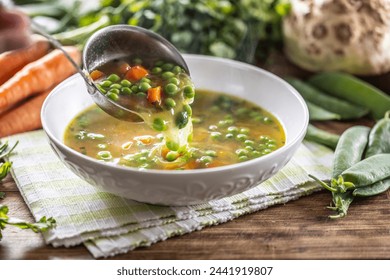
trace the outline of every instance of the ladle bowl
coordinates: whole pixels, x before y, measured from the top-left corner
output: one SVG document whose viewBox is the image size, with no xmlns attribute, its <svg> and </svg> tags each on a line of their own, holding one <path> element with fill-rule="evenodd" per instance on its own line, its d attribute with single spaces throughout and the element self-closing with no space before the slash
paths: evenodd
<svg viewBox="0 0 390 280">
<path fill-rule="evenodd" d="M 141 58 L 143 62 L 150 64 L 159 60 L 168 61 L 182 67 L 189 75 L 189 70 L 187 65 L 180 53 L 171 43 L 159 35 L 146 29 L 139 27 L 127 25 L 113 25 L 104 28 L 98 31 L 91 36 L 86 43 L 83 53 L 83 60 L 84 70 L 89 73 L 110 61 L 133 58 Z M 88 85 L 88 91 L 96 104 L 109 114 L 115 117 L 123 120 L 135 122 L 141 120 L 137 112 L 121 105 L 109 99 L 94 86 Z"/>
</svg>

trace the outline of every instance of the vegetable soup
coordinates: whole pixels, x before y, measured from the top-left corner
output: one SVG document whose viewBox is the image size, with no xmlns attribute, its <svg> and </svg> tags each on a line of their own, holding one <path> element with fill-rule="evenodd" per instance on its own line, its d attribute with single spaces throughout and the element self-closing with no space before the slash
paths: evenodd
<svg viewBox="0 0 390 280">
<path fill-rule="evenodd" d="M 143 169 L 175 169 L 180 170 L 218 167 L 237 163 L 267 155 L 285 144 L 285 136 L 282 126 L 273 115 L 254 104 L 243 99 L 222 93 L 200 90 L 196 90 L 196 100 L 192 103 L 193 115 L 190 119 L 193 128 L 187 137 L 188 145 L 180 145 L 173 141 L 166 141 L 163 131 L 157 127 L 146 123 L 132 123 L 119 120 L 107 114 L 95 105 L 80 113 L 67 127 L 64 138 L 65 144 L 75 150 L 88 156 L 110 164 L 128 166 Z"/>
</svg>

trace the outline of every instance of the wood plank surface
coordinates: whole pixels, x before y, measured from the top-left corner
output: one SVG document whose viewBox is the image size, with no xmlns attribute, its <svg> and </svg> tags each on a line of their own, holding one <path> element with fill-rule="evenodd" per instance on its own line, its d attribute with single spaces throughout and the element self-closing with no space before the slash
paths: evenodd
<svg viewBox="0 0 390 280">
<path fill-rule="evenodd" d="M 390 259 L 390 192 L 366 199 L 356 199 L 353 203 L 346 218 L 335 220 L 327 218 L 331 211 L 325 208 L 331 202 L 331 193 L 322 191 L 306 197 L 238 218 L 232 221 L 195 232 L 163 241 L 146 248 L 139 248 L 126 254 L 118 255 L 109 259 Z M 41 235 L 7 226 L 3 233 L 3 239 L 0 243 L 0 259 L 93 259 L 88 251 L 82 246 L 70 248 L 56 248 L 45 244 Z M 12 178 L 8 176 L 0 185 L 0 191 L 6 192 L 7 197 L 0 202 L 9 206 L 10 210 L 10 215 L 32 221 L 32 217 Z M 370 126 L 374 123 L 369 118 L 353 122 L 334 122 L 316 123 L 317 126 L 339 134 L 352 125 L 361 124 Z M 291 68 L 278 66 L 283 64 L 275 63 L 267 69 L 280 75 L 289 74 Z M 307 75 L 303 72 L 301 76 Z"/>
</svg>

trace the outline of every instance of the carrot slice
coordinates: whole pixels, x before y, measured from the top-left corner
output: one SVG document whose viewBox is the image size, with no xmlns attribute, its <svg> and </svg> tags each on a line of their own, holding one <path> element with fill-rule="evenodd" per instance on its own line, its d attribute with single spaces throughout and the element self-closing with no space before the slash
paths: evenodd
<svg viewBox="0 0 390 280">
<path fill-rule="evenodd" d="M 95 70 L 91 72 L 90 76 L 94 81 L 99 79 L 103 77 L 105 74 L 102 72 L 98 70 Z"/>
<path fill-rule="evenodd" d="M 161 86 L 157 86 L 159 87 L 150 88 L 148 89 L 147 94 L 147 99 L 149 103 L 156 103 L 161 104 Z"/>
<path fill-rule="evenodd" d="M 139 80 L 144 77 L 148 75 L 148 71 L 146 69 L 139 65 L 137 65 L 132 67 L 131 67 L 129 71 L 127 71 L 126 76 L 127 79 L 134 80 Z"/>
</svg>

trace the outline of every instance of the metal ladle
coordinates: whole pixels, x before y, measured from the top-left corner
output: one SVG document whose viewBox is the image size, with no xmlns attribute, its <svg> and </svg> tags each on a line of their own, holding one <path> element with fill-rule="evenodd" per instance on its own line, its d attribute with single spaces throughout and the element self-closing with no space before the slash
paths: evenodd
<svg viewBox="0 0 390 280">
<path fill-rule="evenodd" d="M 83 62 L 85 70 L 89 73 L 110 61 L 137 57 L 152 65 L 159 60 L 170 62 L 180 66 L 189 74 L 189 69 L 179 51 L 168 41 L 159 35 L 146 29 L 138 27 L 126 25 L 114 25 L 103 28 L 95 33 L 88 39 L 83 52 Z M 131 121 L 139 121 L 140 114 L 131 108 L 125 107 L 109 99 L 94 86 L 87 89 L 96 104 L 106 112 L 111 115 L 120 119 Z"/>
<path fill-rule="evenodd" d="M 103 28 L 92 35 L 86 43 L 83 52 L 83 63 L 85 70 L 81 69 L 66 52 L 62 47 L 60 43 L 34 24 L 34 29 L 45 37 L 57 48 L 63 51 L 65 55 L 75 67 L 86 83 L 87 90 L 96 104 L 107 113 L 119 119 L 134 122 L 138 122 L 143 121 L 141 115 L 136 111 L 131 108 L 124 107 L 108 98 L 98 89 L 88 74 L 108 62 L 118 59 L 123 59 L 131 57 L 137 57 L 152 64 L 157 61 L 161 60 L 174 63 L 180 66 L 189 74 L 189 70 L 187 65 L 180 53 L 172 44 L 161 36 L 144 28 L 127 25 L 114 25 Z"/>
</svg>

